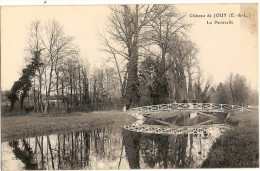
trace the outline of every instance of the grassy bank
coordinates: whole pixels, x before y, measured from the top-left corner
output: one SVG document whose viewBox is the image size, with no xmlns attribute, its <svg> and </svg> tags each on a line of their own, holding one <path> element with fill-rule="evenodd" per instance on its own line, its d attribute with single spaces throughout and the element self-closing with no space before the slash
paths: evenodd
<svg viewBox="0 0 260 171">
<path fill-rule="evenodd" d="M 234 114 L 228 117 L 227 122 L 233 126 L 232 130 L 229 131 L 222 135 L 213 146 L 208 158 L 201 167 L 208 168 L 230 168 L 253 167 L 259 167 L 259 141 L 258 132 L 259 128 L 258 126 L 259 122 L 258 114 L 258 110 L 254 110 L 249 112 L 245 111 Z"/>
<path fill-rule="evenodd" d="M 120 125 L 127 124 L 134 122 L 136 120 L 132 116 L 123 114 L 123 112 L 119 111 L 98 111 L 100 112 L 82 113 L 74 113 L 63 115 L 50 116 L 34 115 L 17 116 L 1 117 L 1 126 L 2 132 L 1 137 L 1 141 L 4 141 L 16 139 L 24 137 L 29 137 L 38 135 L 42 135 L 56 133 L 64 133 L 70 131 L 79 131 L 98 128 L 99 127 L 104 127 L 108 125 L 116 124 Z"/>
</svg>

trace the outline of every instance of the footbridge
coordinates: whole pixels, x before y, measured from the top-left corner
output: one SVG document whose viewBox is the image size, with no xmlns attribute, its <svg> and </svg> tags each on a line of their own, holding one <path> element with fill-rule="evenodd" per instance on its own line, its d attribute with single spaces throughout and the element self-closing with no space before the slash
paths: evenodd
<svg viewBox="0 0 260 171">
<path fill-rule="evenodd" d="M 212 115 L 212 113 L 219 113 L 221 116 L 221 113 L 228 113 L 232 111 L 238 111 L 249 110 L 246 108 L 241 106 L 235 105 L 224 104 L 204 103 L 174 103 L 170 104 L 164 104 L 145 106 L 130 109 L 125 112 L 135 117 L 137 121 L 131 125 L 124 125 L 123 128 L 130 131 L 146 133 L 161 134 L 192 134 L 196 135 L 198 134 L 202 134 L 207 137 L 212 130 L 220 129 L 218 130 L 222 132 L 229 128 L 226 123 L 220 124 L 214 124 L 215 115 Z M 211 119 L 191 126 L 178 126 L 161 120 L 156 117 L 150 117 L 153 112 L 159 113 L 164 111 L 189 111 L 190 113 L 210 116 Z M 163 124 L 161 125 L 156 125 L 146 124 L 145 121 L 148 118 L 152 119 L 155 121 Z M 167 125 L 163 127 L 162 125 Z"/>
<path fill-rule="evenodd" d="M 189 110 L 193 111 L 210 112 L 221 112 L 238 111 L 242 111 L 246 109 L 247 111 L 247 109 L 241 106 L 235 105 L 224 104 L 204 103 L 173 103 L 169 104 L 163 104 L 155 105 L 145 106 L 134 108 L 132 108 L 126 111 L 127 113 L 132 114 L 148 114 L 152 112 L 168 111 L 175 110 Z"/>
</svg>

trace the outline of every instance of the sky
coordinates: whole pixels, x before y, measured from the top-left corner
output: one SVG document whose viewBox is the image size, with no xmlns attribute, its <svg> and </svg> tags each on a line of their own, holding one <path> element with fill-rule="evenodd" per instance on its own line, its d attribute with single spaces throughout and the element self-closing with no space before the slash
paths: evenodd
<svg viewBox="0 0 260 171">
<path fill-rule="evenodd" d="M 210 77 L 213 84 L 217 85 L 220 82 L 224 82 L 231 72 L 240 74 L 245 76 L 253 89 L 258 89 L 258 42 L 257 37 L 258 31 L 257 24 L 257 5 L 225 4 L 199 4 L 185 5 L 178 4 L 176 7 L 178 11 L 187 15 L 186 21 L 193 24 L 188 34 L 191 40 L 196 43 L 200 50 L 198 54 L 198 58 L 205 78 Z M 25 49 L 26 45 L 29 25 L 33 20 L 38 19 L 43 23 L 49 20 L 54 19 L 64 26 L 65 33 L 75 37 L 74 43 L 79 45 L 81 57 L 85 59 L 90 63 L 91 67 L 100 66 L 104 63 L 104 53 L 100 52 L 101 43 L 97 35 L 99 31 L 101 33 L 106 29 L 107 23 L 107 18 L 110 12 L 108 6 L 95 6 L 33 6 L 1 7 L 1 89 L 6 90 L 10 89 L 14 82 L 19 79 L 21 71 L 24 66 Z M 236 17 L 231 19 L 227 17 L 217 19 L 204 17 L 191 17 L 192 14 L 203 15 L 218 13 L 235 13 L 233 14 L 244 13 L 252 15 L 250 18 Z M 215 20 L 222 21 L 227 21 L 232 20 L 233 24 L 228 25 L 214 24 L 207 24 L 207 21 L 215 22 Z"/>
</svg>

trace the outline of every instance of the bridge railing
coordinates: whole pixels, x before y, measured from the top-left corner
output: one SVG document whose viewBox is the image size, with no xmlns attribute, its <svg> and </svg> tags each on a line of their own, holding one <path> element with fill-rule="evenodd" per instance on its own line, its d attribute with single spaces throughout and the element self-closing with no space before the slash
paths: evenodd
<svg viewBox="0 0 260 171">
<path fill-rule="evenodd" d="M 243 106 L 224 104 L 205 103 L 173 103 L 171 104 L 163 104 L 155 105 L 145 106 L 134 108 L 129 109 L 127 112 L 140 112 L 144 113 L 147 112 L 162 111 L 167 110 L 218 110 L 222 111 L 231 110 L 243 110 Z"/>
</svg>

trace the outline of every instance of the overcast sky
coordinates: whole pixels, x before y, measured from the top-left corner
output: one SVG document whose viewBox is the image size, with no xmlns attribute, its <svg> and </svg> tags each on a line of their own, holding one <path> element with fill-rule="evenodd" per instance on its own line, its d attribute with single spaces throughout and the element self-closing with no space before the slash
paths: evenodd
<svg viewBox="0 0 260 171">
<path fill-rule="evenodd" d="M 254 18 L 254 7 L 258 6 L 253 6 L 234 4 L 227 4 L 223 5 L 219 4 L 203 5 L 175 5 L 180 12 L 187 14 L 187 21 L 193 24 L 189 34 L 192 41 L 197 44 L 200 50 L 198 55 L 205 77 L 211 77 L 214 84 L 225 81 L 231 72 L 240 74 L 246 76 L 251 85 L 255 90 L 258 86 L 258 82 L 257 29 Z M 100 43 L 97 35 L 98 31 L 102 32 L 106 28 L 107 18 L 109 14 L 109 10 L 108 6 L 35 6 L 24 7 L 2 7 L 1 12 L 1 82 L 2 90 L 10 89 L 14 81 L 18 80 L 22 69 L 24 66 L 25 49 L 28 32 L 28 27 L 33 20 L 38 19 L 44 23 L 49 19 L 54 19 L 64 26 L 65 33 L 75 37 L 75 43 L 79 45 L 82 57 L 87 59 L 92 66 L 98 66 L 102 63 L 102 59 L 105 55 L 99 51 Z M 216 13 L 232 13 L 246 12 L 250 11 L 251 19 L 242 19 L 238 18 L 232 19 L 233 25 L 226 25 L 206 24 L 207 20 L 215 22 L 215 19 L 190 17 L 190 14 L 206 15 Z M 221 21 L 230 21 L 229 17 L 217 20 Z"/>
</svg>

